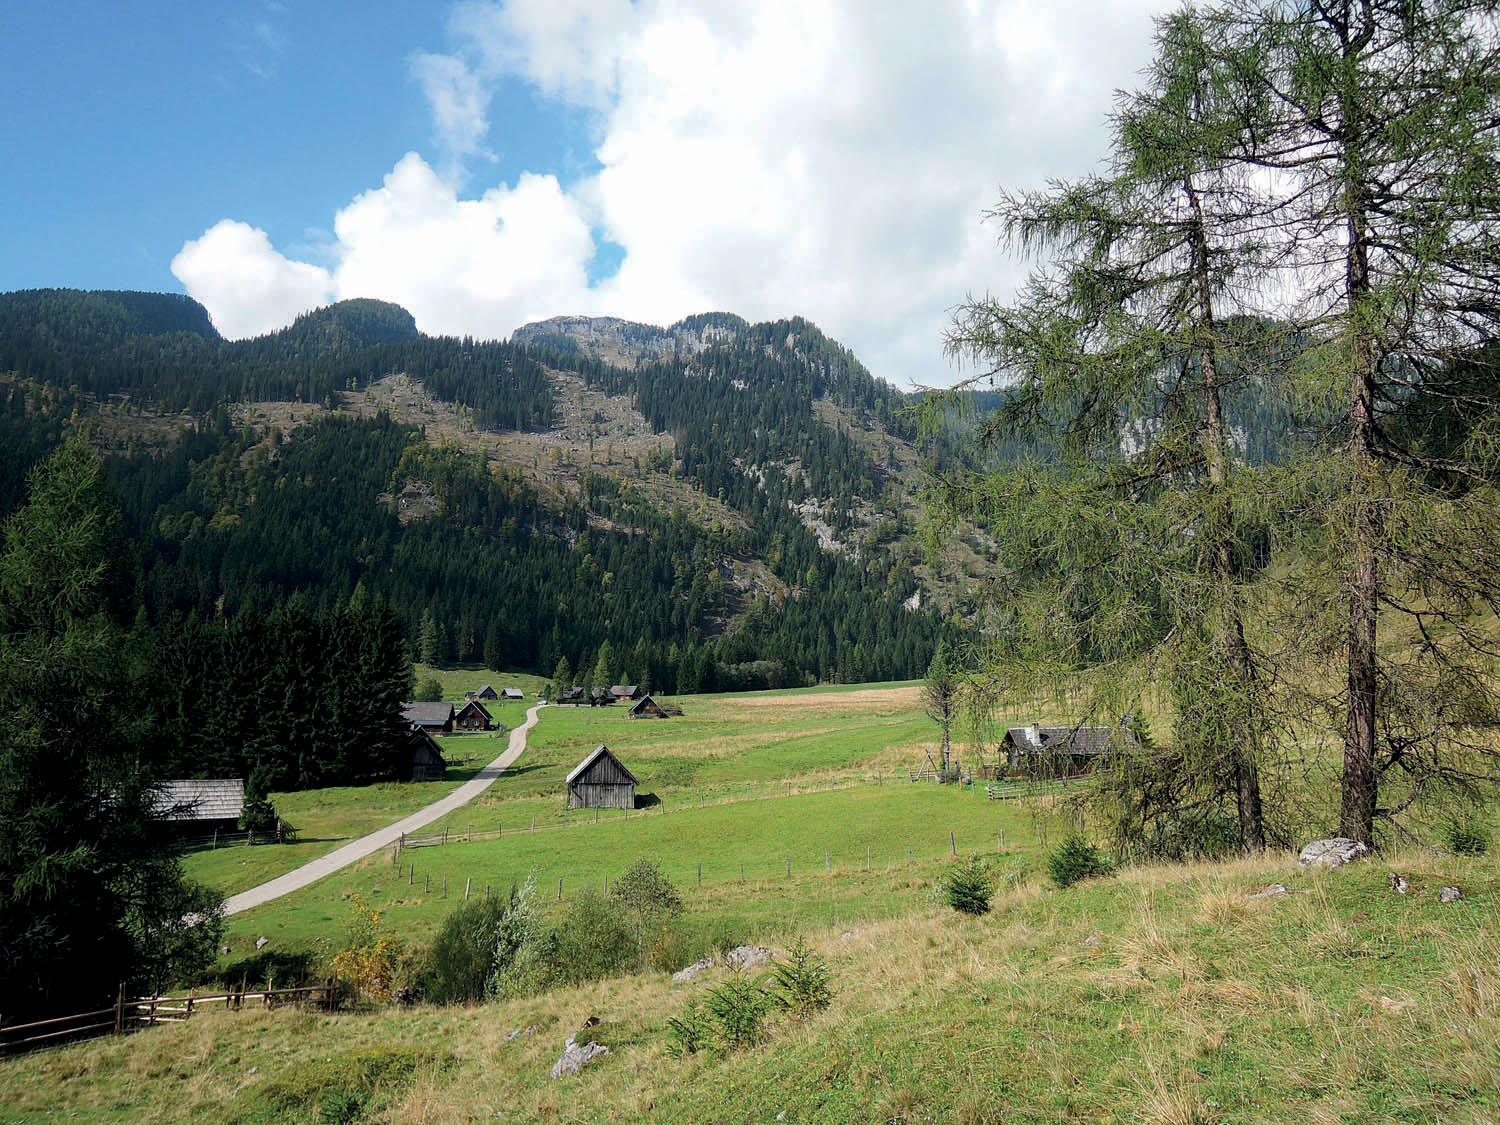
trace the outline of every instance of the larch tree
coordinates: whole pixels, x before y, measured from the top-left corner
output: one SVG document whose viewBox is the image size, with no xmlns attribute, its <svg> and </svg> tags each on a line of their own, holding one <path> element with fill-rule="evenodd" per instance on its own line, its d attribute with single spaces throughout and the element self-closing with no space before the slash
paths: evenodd
<svg viewBox="0 0 1500 1125">
<path fill-rule="evenodd" d="M 1333 0 L 1301 5 L 1283 1 L 1268 5 L 1239 3 L 1214 17 L 1221 54 L 1253 52 L 1257 65 L 1246 81 L 1240 156 L 1264 183 L 1266 229 L 1288 248 L 1264 288 L 1281 297 L 1279 314 L 1310 341 L 1296 369 L 1300 394 L 1344 404 L 1311 464 L 1297 525 L 1301 610 L 1296 648 L 1342 665 L 1339 688 L 1319 694 L 1344 735 L 1339 830 L 1356 841 L 1375 843 L 1375 826 L 1435 793 L 1497 777 L 1483 728 L 1500 714 L 1493 679 L 1495 648 L 1484 618 L 1500 598 L 1497 507 L 1496 340 L 1500 327 L 1500 30 L 1494 3 L 1468 0 Z M 1435 449 L 1426 421 L 1436 414 L 1463 421 L 1457 439 Z"/>
<path fill-rule="evenodd" d="M 1253 467 L 1238 463 L 1225 398 L 1276 377 L 1264 359 L 1275 352 L 1259 326 L 1234 316 L 1236 293 L 1267 255 L 1259 236 L 1262 206 L 1233 153 L 1238 134 L 1240 60 L 1213 54 L 1197 17 L 1185 11 L 1158 23 L 1157 58 L 1145 88 L 1118 101 L 1110 163 L 1103 174 L 1005 198 L 993 212 L 1011 246 L 1044 261 L 1015 303 L 971 299 L 962 306 L 948 341 L 951 352 L 980 366 L 962 387 L 1003 380 L 1007 405 L 980 430 L 984 439 L 1022 440 L 1051 453 L 995 471 L 957 473 L 938 484 L 938 507 L 985 523 L 1001 542 L 1003 614 L 994 651 L 1008 678 L 1068 681 L 1093 671 L 1094 708 L 1132 709 L 1149 677 L 1169 684 L 1179 720 L 1175 771 L 1190 780 L 1157 815 L 1180 818 L 1182 801 L 1222 806 L 1244 850 L 1260 850 L 1267 840 L 1260 780 L 1268 702 L 1263 670 L 1247 639 L 1244 618 L 1260 482 Z"/>
</svg>

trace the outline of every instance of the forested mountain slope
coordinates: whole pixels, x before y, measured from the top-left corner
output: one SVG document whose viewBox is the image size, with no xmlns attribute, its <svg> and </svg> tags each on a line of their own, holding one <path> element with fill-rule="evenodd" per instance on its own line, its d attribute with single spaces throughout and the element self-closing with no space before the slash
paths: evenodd
<svg viewBox="0 0 1500 1125">
<path fill-rule="evenodd" d="M 901 394 L 871 378 L 850 354 L 802 320 L 757 326 L 717 313 L 664 330 L 618 324 L 613 332 L 675 345 L 644 350 L 630 368 L 603 363 L 560 333 L 522 333 L 506 344 L 420 336 L 402 309 L 372 301 L 347 302 L 304 316 L 286 330 L 251 341 L 222 341 L 194 303 L 168 295 L 42 291 L 0 295 L 0 419 L 6 439 L 0 509 L 14 508 L 26 467 L 69 430 L 86 429 L 105 450 L 140 557 L 144 600 L 151 619 L 269 612 L 295 593 L 330 611 L 360 585 L 388 601 L 424 658 L 550 670 L 560 657 L 587 668 L 607 641 L 624 672 L 670 691 L 920 675 L 940 628 L 936 616 L 910 607 L 919 588 L 912 551 L 839 540 L 890 487 L 897 458 L 872 456 L 872 437 L 894 449 Z M 643 448 L 589 451 L 613 417 L 629 417 Z M 590 418 L 567 412 L 584 399 L 595 405 Z M 816 403 L 839 407 L 831 425 Z"/>
</svg>

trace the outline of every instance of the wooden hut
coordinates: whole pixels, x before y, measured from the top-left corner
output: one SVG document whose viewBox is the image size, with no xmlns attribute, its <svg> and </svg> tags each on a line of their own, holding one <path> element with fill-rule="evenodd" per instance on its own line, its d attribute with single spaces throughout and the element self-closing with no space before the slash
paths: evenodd
<svg viewBox="0 0 1500 1125">
<path fill-rule="evenodd" d="M 629 710 L 628 715 L 631 719 L 654 718 L 667 718 L 669 714 L 668 710 L 657 703 L 652 696 L 648 694 L 641 697 Z"/>
<path fill-rule="evenodd" d="M 525 699 L 524 691 L 517 687 L 508 687 L 502 690 L 501 697 L 506 701 L 521 701 Z"/>
<path fill-rule="evenodd" d="M 631 809 L 635 807 L 637 779 L 605 745 L 600 745 L 566 776 L 567 808 L 584 808 L 589 807 Z"/>
<path fill-rule="evenodd" d="M 407 702 L 402 704 L 403 716 L 410 725 L 418 727 L 431 735 L 452 733 L 454 718 L 454 707 L 452 703 L 440 702 Z"/>
<path fill-rule="evenodd" d="M 1009 728 L 1001 743 L 999 765 L 1002 771 L 1038 770 L 1059 775 L 1080 773 L 1112 753 L 1134 751 L 1138 746 L 1126 727 L 1043 727 L 1034 725 Z"/>
<path fill-rule="evenodd" d="M 440 781 L 445 779 L 447 764 L 436 741 L 424 730 L 414 727 L 408 733 L 406 745 L 408 753 L 408 778 L 412 781 Z"/>
<path fill-rule="evenodd" d="M 473 698 L 482 701 L 498 700 L 499 695 L 494 687 L 490 685 L 485 685 L 473 694 Z"/>
<path fill-rule="evenodd" d="M 455 714 L 453 724 L 455 729 L 466 732 L 487 731 L 493 728 L 493 718 L 486 708 L 477 700 L 469 700 Z"/>
<path fill-rule="evenodd" d="M 174 830 L 191 835 L 205 835 L 219 831 L 233 832 L 238 828 L 244 805 L 244 782 L 240 779 L 190 779 L 157 782 L 151 792 L 151 819 Z"/>
<path fill-rule="evenodd" d="M 616 701 L 631 701 L 640 698 L 642 691 L 638 685 L 614 685 L 609 688 L 609 696 Z"/>
<path fill-rule="evenodd" d="M 560 693 L 557 703 L 581 705 L 589 702 L 587 689 L 581 687 L 574 687 Z"/>
</svg>

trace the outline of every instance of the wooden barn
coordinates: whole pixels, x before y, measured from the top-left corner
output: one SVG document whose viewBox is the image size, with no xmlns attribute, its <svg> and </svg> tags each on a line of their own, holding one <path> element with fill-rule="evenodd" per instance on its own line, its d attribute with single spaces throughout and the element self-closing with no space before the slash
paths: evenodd
<svg viewBox="0 0 1500 1125">
<path fill-rule="evenodd" d="M 508 687 L 502 690 L 501 697 L 506 701 L 522 701 L 525 697 L 524 691 L 520 688 L 516 687 Z"/>
<path fill-rule="evenodd" d="M 609 696 L 616 701 L 630 701 L 639 699 L 643 693 L 639 685 L 614 685 L 609 688 Z"/>
<path fill-rule="evenodd" d="M 999 766 L 1003 772 L 1039 771 L 1051 774 L 1078 774 L 1115 752 L 1130 752 L 1138 746 L 1126 727 L 1043 727 L 1034 725 L 1009 728 L 1001 743 Z"/>
<path fill-rule="evenodd" d="M 452 703 L 438 702 L 407 702 L 402 704 L 404 718 L 411 725 L 434 735 L 452 733 L 454 720 L 454 707 Z"/>
<path fill-rule="evenodd" d="M 490 701 L 499 699 L 499 695 L 494 687 L 490 685 L 485 685 L 472 695 L 472 698 L 482 701 Z"/>
<path fill-rule="evenodd" d="M 238 828 L 244 805 L 244 782 L 240 779 L 164 780 L 154 786 L 151 798 L 152 820 L 173 830 L 193 835 L 221 831 L 232 832 Z"/>
<path fill-rule="evenodd" d="M 445 779 L 447 764 L 436 741 L 424 730 L 413 726 L 407 737 L 408 767 L 407 777 L 412 781 L 440 781 Z"/>
<path fill-rule="evenodd" d="M 566 776 L 567 808 L 584 808 L 588 807 L 630 809 L 635 807 L 637 779 L 605 745 L 600 745 Z"/>
<path fill-rule="evenodd" d="M 680 713 L 664 707 L 657 703 L 651 695 L 647 694 L 634 703 L 628 712 L 628 716 L 633 719 L 652 718 L 666 718 Z"/>
<path fill-rule="evenodd" d="M 456 730 L 468 732 L 487 731 L 493 729 L 493 718 L 484 705 L 476 700 L 470 700 L 454 714 L 453 726 Z"/>
<path fill-rule="evenodd" d="M 588 702 L 588 694 L 586 689 L 582 687 L 574 687 L 561 692 L 556 702 L 562 704 L 570 704 L 581 705 Z"/>
</svg>

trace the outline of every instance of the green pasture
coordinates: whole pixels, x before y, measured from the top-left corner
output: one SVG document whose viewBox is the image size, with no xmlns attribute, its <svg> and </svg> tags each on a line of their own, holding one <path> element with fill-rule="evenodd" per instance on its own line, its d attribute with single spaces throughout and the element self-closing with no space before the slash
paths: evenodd
<svg viewBox="0 0 1500 1125">
<path fill-rule="evenodd" d="M 307 949 L 342 932 L 352 896 L 359 895 L 384 912 L 394 932 L 415 940 L 431 934 L 470 882 L 471 892 L 501 891 L 532 877 L 545 901 L 556 905 L 560 880 L 563 902 L 587 884 L 601 887 L 638 857 L 654 858 L 684 891 L 688 910 L 752 932 L 774 933 L 789 925 L 830 925 L 900 913 L 925 903 L 935 870 L 950 862 L 953 854 L 1001 853 L 1003 866 L 1018 873 L 1039 863 L 1037 828 L 1031 815 L 1011 802 L 988 801 L 980 791 L 902 781 L 660 812 L 643 811 L 627 818 L 580 820 L 570 827 L 520 827 L 497 838 L 466 842 L 456 833 L 446 845 L 406 849 L 395 863 L 387 852 L 294 894 L 231 919 L 227 939 L 233 959 L 249 954 L 257 937 L 266 936 L 281 949 Z"/>
</svg>

